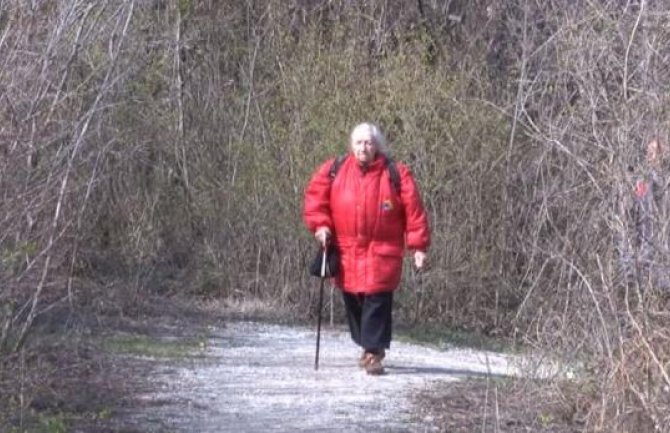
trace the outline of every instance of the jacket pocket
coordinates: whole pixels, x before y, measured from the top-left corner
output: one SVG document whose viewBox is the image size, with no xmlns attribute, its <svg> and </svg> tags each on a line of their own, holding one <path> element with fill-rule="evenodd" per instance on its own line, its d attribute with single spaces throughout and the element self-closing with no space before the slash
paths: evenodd
<svg viewBox="0 0 670 433">
<path fill-rule="evenodd" d="M 402 246 L 387 244 L 378 244 L 373 246 L 373 258 L 374 268 L 373 272 L 375 285 L 390 289 L 394 288 L 399 284 L 402 268 L 402 264 L 404 249 Z"/>
<path fill-rule="evenodd" d="M 404 253 L 404 248 L 405 247 L 391 244 L 380 244 L 382 243 L 373 245 L 373 251 L 375 255 L 384 256 L 397 257 L 402 258 Z"/>
</svg>

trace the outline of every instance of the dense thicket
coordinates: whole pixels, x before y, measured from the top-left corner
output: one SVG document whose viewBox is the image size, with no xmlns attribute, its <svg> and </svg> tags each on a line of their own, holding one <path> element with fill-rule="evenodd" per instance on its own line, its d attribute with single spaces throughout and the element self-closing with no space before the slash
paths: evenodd
<svg viewBox="0 0 670 433">
<path fill-rule="evenodd" d="M 92 302 L 114 293 L 130 307 L 147 293 L 183 292 L 222 298 L 259 299 L 306 315 L 314 294 L 304 270 L 315 246 L 301 224 L 302 191 L 312 170 L 325 158 L 345 151 L 348 130 L 363 119 L 377 122 L 388 135 L 394 155 L 411 166 L 421 186 L 433 228 L 432 271 L 420 278 L 407 271 L 403 286 L 421 288 L 400 294 L 400 311 L 426 321 L 506 333 L 588 364 L 595 384 L 585 389 L 594 396 L 584 428 L 609 430 L 630 421 L 646 428 L 669 429 L 667 293 L 642 277 L 624 279 L 617 246 L 635 230 L 630 214 L 634 177 L 645 172 L 644 147 L 654 137 L 667 144 L 670 31 L 666 1 L 488 1 L 300 0 L 230 1 L 182 0 L 20 1 L 0 1 L 0 346 L 7 351 L 21 346 L 35 317 L 56 303 Z M 668 263 L 665 224 L 658 224 L 655 261 Z"/>
</svg>

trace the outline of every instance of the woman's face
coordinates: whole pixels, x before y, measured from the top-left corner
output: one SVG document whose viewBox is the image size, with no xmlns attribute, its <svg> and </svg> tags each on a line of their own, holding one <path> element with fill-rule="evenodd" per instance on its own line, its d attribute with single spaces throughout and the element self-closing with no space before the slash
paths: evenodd
<svg viewBox="0 0 670 433">
<path fill-rule="evenodd" d="M 351 148 L 354 155 L 359 164 L 365 164 L 373 161 L 377 152 L 377 146 L 369 130 L 364 129 L 356 132 L 351 138 Z"/>
</svg>

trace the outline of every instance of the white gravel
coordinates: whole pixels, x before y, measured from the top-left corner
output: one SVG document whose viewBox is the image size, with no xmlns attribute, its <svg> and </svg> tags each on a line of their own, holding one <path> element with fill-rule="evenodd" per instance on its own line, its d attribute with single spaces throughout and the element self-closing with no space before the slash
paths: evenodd
<svg viewBox="0 0 670 433">
<path fill-rule="evenodd" d="M 139 397 L 144 402 L 124 417 L 143 431 L 213 432 L 424 432 L 437 431 L 429 419 L 415 419 L 410 401 L 411 396 L 418 391 L 429 389 L 437 381 L 452 381 L 471 376 L 516 374 L 516 370 L 506 355 L 458 349 L 443 351 L 394 341 L 385 361 L 387 374 L 383 376 L 368 376 L 356 365 L 360 352 L 344 329 L 322 329 L 320 368 L 314 371 L 315 329 L 243 322 L 212 330 L 213 336 L 203 356 L 183 363 L 158 368 L 151 379 L 157 384 L 156 390 Z"/>
</svg>

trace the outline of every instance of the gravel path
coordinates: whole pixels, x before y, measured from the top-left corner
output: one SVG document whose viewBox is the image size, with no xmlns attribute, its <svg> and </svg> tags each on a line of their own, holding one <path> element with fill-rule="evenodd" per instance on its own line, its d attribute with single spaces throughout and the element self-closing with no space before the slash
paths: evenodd
<svg viewBox="0 0 670 433">
<path fill-rule="evenodd" d="M 394 341 L 385 361 L 387 375 L 374 377 L 367 375 L 355 365 L 360 352 L 343 329 L 322 330 L 320 365 L 319 371 L 314 371 L 315 330 L 311 329 L 245 322 L 239 322 L 212 331 L 212 337 L 204 356 L 182 363 L 158 368 L 151 379 L 156 382 L 156 390 L 141 396 L 137 408 L 130 411 L 125 418 L 142 431 L 207 432 L 426 432 L 436 431 L 430 419 L 417 419 L 413 414 L 410 399 L 414 393 L 428 389 L 437 381 L 451 381 L 470 376 L 514 374 L 513 368 L 504 355 L 466 350 L 441 351 Z"/>
</svg>

